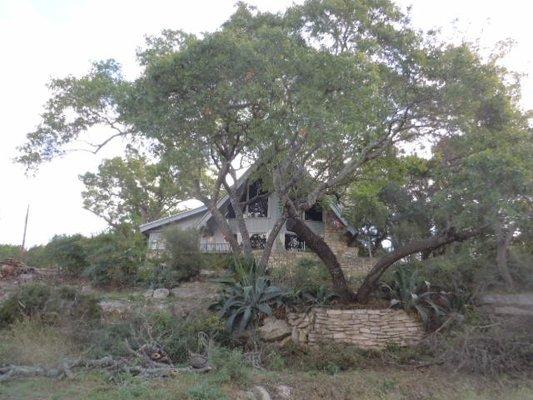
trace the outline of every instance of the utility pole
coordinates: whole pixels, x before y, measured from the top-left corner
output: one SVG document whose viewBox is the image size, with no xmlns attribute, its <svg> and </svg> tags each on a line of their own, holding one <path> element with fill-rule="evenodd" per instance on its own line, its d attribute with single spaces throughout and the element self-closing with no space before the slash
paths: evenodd
<svg viewBox="0 0 533 400">
<path fill-rule="evenodd" d="M 24 228 L 22 243 L 20 251 L 21 253 L 21 257 L 24 253 L 25 249 L 26 238 L 28 221 L 29 213 L 29 209 L 30 207 L 28 203 L 25 219 Z"/>
</svg>

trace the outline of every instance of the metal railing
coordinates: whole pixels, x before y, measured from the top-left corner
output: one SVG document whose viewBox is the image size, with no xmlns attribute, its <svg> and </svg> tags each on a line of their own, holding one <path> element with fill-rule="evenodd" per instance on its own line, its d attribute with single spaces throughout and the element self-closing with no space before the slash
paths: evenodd
<svg viewBox="0 0 533 400">
<path fill-rule="evenodd" d="M 223 242 L 221 243 L 200 243 L 200 250 L 201 252 L 210 253 L 227 253 L 231 252 L 231 247 L 229 243 Z"/>
</svg>

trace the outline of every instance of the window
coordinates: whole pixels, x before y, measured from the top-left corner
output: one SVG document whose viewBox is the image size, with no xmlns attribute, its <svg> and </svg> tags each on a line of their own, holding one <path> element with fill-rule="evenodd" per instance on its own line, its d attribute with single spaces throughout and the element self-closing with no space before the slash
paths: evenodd
<svg viewBox="0 0 533 400">
<path fill-rule="evenodd" d="M 240 199 L 240 203 L 245 203 L 251 200 L 253 200 L 245 206 L 243 206 L 243 213 L 251 217 L 260 218 L 264 218 L 268 216 L 268 196 L 266 196 L 267 192 L 262 190 L 261 185 L 261 181 L 257 180 L 246 187 L 246 190 L 244 190 Z M 235 218 L 235 211 L 232 205 L 228 204 L 226 211 L 226 218 L 231 219 Z M 262 197 L 255 198 L 259 196 Z"/>
<path fill-rule="evenodd" d="M 164 250 L 164 241 L 161 232 L 151 232 L 149 236 L 148 243 L 148 245 L 149 249 L 155 251 L 160 250 Z"/>
<path fill-rule="evenodd" d="M 291 251 L 305 251 L 306 249 L 305 242 L 297 235 L 293 233 L 288 233 L 286 234 L 285 235 L 285 249 Z"/>
<path fill-rule="evenodd" d="M 252 249 L 264 249 L 266 245 L 266 234 L 262 233 L 263 234 L 255 233 L 257 234 L 252 234 L 250 237 L 250 241 Z"/>
<path fill-rule="evenodd" d="M 312 221 L 322 222 L 323 220 L 323 211 L 321 206 L 317 204 L 316 204 L 306 211 L 305 212 L 305 220 Z"/>
<path fill-rule="evenodd" d="M 267 192 L 262 189 L 262 185 L 261 180 L 257 180 L 248 186 L 248 192 L 247 201 L 257 198 L 251 202 L 247 206 L 247 211 L 249 216 L 254 217 L 268 217 L 268 196 L 266 196 Z M 255 198 L 259 196 L 263 197 Z"/>
<path fill-rule="evenodd" d="M 228 204 L 226 214 L 226 218 L 230 219 L 234 219 L 235 217 L 235 212 L 233 206 L 230 204 Z"/>
</svg>

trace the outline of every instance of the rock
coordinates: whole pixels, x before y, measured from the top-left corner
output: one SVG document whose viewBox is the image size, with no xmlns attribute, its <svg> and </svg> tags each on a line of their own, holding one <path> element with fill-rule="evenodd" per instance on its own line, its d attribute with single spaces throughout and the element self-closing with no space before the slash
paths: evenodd
<svg viewBox="0 0 533 400">
<path fill-rule="evenodd" d="M 277 319 L 272 317 L 269 317 L 264 320 L 264 324 L 259 329 L 260 336 L 266 341 L 278 341 L 283 339 L 291 335 L 292 331 L 291 327 L 287 323 L 286 321 Z"/>
<path fill-rule="evenodd" d="M 16 267 L 12 265 L 8 264 L 3 264 L 1 265 L 0 266 L 0 277 L 2 278 L 6 278 L 15 275 Z"/>
<path fill-rule="evenodd" d="M 131 305 L 128 301 L 114 300 L 105 300 L 98 302 L 104 314 L 116 314 L 120 315 L 125 313 L 131 310 Z"/>
<path fill-rule="evenodd" d="M 277 395 L 280 399 L 285 400 L 289 400 L 292 398 L 292 394 L 293 390 L 292 388 L 286 385 L 278 385 L 275 387 Z"/>
<path fill-rule="evenodd" d="M 26 273 L 19 275 L 18 278 L 21 283 L 26 283 L 31 282 L 36 279 L 37 276 L 34 274 L 29 273 Z"/>
<path fill-rule="evenodd" d="M 203 277 L 212 277 L 218 275 L 218 273 L 216 270 L 202 269 L 201 269 L 199 274 Z"/>
<path fill-rule="evenodd" d="M 89 294 L 93 292 L 93 290 L 91 286 L 87 285 L 83 285 L 80 290 L 81 293 L 84 294 Z"/>
<path fill-rule="evenodd" d="M 148 290 L 144 292 L 143 295 L 146 298 L 152 298 L 154 293 L 154 290 Z"/>
<path fill-rule="evenodd" d="M 218 287 L 212 283 L 198 282 L 190 282 L 182 284 L 178 287 L 171 289 L 172 296 L 181 299 L 216 299 L 218 295 L 217 296 L 217 291 Z"/>
<path fill-rule="evenodd" d="M 200 369 L 205 368 L 208 364 L 208 358 L 205 356 L 200 354 L 192 353 L 191 353 L 189 357 L 189 364 L 192 368 L 196 369 Z"/>
<path fill-rule="evenodd" d="M 166 298 L 170 295 L 170 291 L 169 290 L 164 288 L 159 288 L 161 289 L 155 289 L 153 292 L 153 298 L 156 299 L 162 299 Z"/>
<path fill-rule="evenodd" d="M 251 393 L 253 395 L 252 399 L 257 400 L 271 400 L 271 398 L 269 394 L 264 387 L 257 385 L 252 388 Z"/>
</svg>

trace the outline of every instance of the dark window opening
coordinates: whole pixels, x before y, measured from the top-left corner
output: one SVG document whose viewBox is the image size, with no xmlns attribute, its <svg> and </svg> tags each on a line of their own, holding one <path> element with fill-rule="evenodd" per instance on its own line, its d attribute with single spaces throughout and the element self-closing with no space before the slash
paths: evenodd
<svg viewBox="0 0 533 400">
<path fill-rule="evenodd" d="M 286 234 L 285 235 L 285 249 L 291 251 L 305 251 L 306 249 L 305 243 L 304 240 L 299 237 L 296 234 L 288 233 Z"/>
<path fill-rule="evenodd" d="M 266 246 L 266 234 L 259 234 L 255 233 L 257 234 L 252 234 L 250 237 L 250 241 L 252 249 L 264 249 Z"/>
<path fill-rule="evenodd" d="M 235 217 L 235 212 L 233 206 L 230 204 L 228 204 L 226 214 L 226 218 L 230 219 L 234 219 L 236 216 Z"/>
<path fill-rule="evenodd" d="M 323 221 L 323 211 L 321 206 L 317 204 L 316 204 L 306 211 L 305 212 L 305 220 L 321 222 Z"/>
<path fill-rule="evenodd" d="M 266 196 L 267 192 L 262 189 L 262 185 L 261 180 L 257 180 L 248 186 L 248 194 L 247 201 L 253 200 L 249 203 L 247 207 L 248 213 L 251 217 L 268 217 L 268 196 Z M 256 198 L 255 200 L 252 199 Z"/>
</svg>

